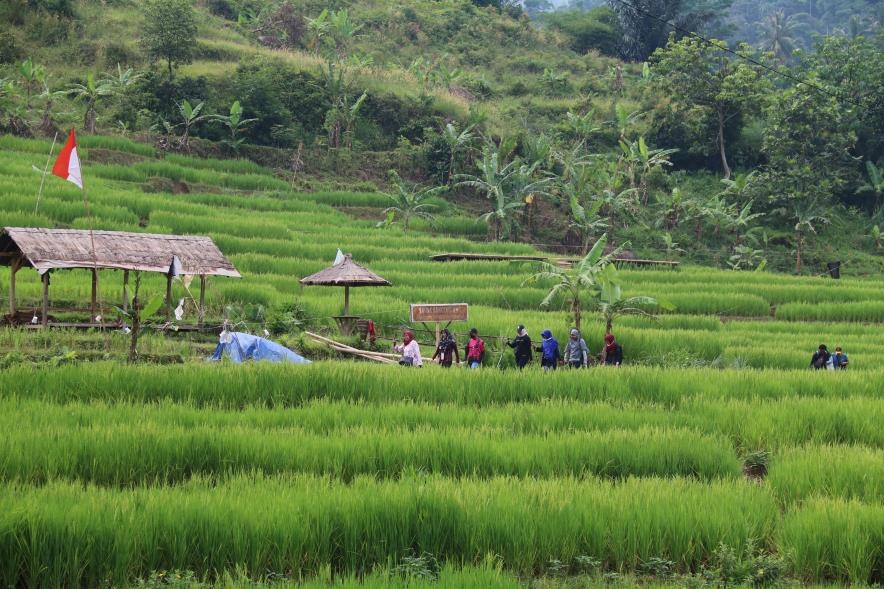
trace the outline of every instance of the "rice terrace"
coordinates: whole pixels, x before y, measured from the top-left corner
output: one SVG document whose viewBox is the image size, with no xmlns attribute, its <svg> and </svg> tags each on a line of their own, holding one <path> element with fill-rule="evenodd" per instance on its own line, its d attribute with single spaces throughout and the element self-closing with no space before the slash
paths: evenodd
<svg viewBox="0 0 884 589">
<path fill-rule="evenodd" d="M 884 580 L 884 261 L 881 242 L 884 132 L 881 12 L 863 0 L 831 0 L 800 12 L 809 40 L 785 25 L 799 1 L 772 0 L 769 13 L 744 0 L 717 2 L 736 36 L 725 41 L 684 33 L 688 25 L 711 36 L 716 17 L 693 1 L 565 2 L 444 0 L 337 2 L 239 0 L 15 0 L 0 9 L 0 288 L 5 308 L 0 329 L 0 588 L 368 588 L 583 589 L 607 587 L 880 587 Z M 715 62 L 705 82 L 733 74 L 719 89 L 725 106 L 688 92 L 687 68 Z M 547 331 L 570 353 L 585 339 L 584 368 L 541 358 L 551 349 Z M 773 22 L 796 45 L 790 54 L 747 32 Z M 662 22 L 679 34 L 630 21 L 624 5 L 642 12 L 670 6 Z M 434 359 L 442 328 L 450 329 L 459 353 L 448 369 Z M 236 361 L 238 336 L 258 347 L 238 351 L 299 362 Z M 517 333 L 530 335 L 532 360 L 517 365 Z M 485 344 L 478 369 L 469 368 L 470 331 Z M 422 359 L 404 360 L 407 341 L 413 336 Z M 813 366 L 823 344 L 833 363 Z"/>
</svg>

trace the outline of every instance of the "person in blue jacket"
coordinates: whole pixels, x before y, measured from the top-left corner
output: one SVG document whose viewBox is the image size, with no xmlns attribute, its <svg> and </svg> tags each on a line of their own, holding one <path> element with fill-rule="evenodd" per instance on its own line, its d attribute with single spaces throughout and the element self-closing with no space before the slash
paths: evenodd
<svg viewBox="0 0 884 589">
<path fill-rule="evenodd" d="M 848 357 L 843 351 L 841 346 L 836 346 L 834 354 L 830 355 L 830 360 L 835 370 L 843 369 L 847 369 L 848 365 Z"/>
<path fill-rule="evenodd" d="M 549 329 L 544 329 L 541 333 L 542 340 L 541 345 L 535 349 L 542 354 L 541 361 L 541 367 L 545 370 L 555 370 L 561 356 L 558 342 L 553 336 Z"/>
</svg>

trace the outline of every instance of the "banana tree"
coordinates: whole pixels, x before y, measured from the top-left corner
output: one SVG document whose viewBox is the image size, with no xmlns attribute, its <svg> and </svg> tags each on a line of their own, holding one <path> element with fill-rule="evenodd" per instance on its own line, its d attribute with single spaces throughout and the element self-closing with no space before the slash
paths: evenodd
<svg viewBox="0 0 884 589">
<path fill-rule="evenodd" d="M 428 188 L 417 185 L 407 185 L 395 171 L 391 170 L 389 175 L 395 189 L 394 194 L 384 194 L 391 200 L 391 205 L 382 212 L 387 216 L 378 226 L 385 226 L 394 223 L 397 216 L 401 219 L 403 226 L 403 232 L 408 232 L 411 218 L 421 218 L 432 223 L 436 220 L 430 212 L 439 207 L 428 200 L 446 190 L 447 186 L 441 186 Z"/>
<path fill-rule="evenodd" d="M 464 186 L 480 190 L 492 203 L 492 210 L 480 216 L 492 228 L 495 241 L 509 237 L 516 226 L 515 213 L 524 207 L 527 199 L 534 200 L 533 194 L 545 194 L 547 186 L 552 179 L 547 177 L 535 179 L 538 164 L 524 164 L 517 157 L 505 165 L 501 164 L 501 151 L 487 144 L 484 149 L 482 158 L 477 165 L 480 175 L 459 174 L 455 177 L 457 187 Z"/>
<path fill-rule="evenodd" d="M 523 285 L 529 285 L 544 281 L 552 280 L 554 284 L 539 305 L 547 308 L 558 295 L 564 296 L 572 312 L 576 329 L 580 330 L 581 326 L 582 308 L 581 301 L 587 297 L 598 299 L 602 286 L 599 280 L 605 268 L 611 265 L 623 248 L 617 248 L 607 254 L 603 253 L 608 240 L 603 235 L 583 258 L 569 268 L 564 268 L 548 262 L 542 262 L 538 271 L 523 282 Z"/>
<path fill-rule="evenodd" d="M 655 314 L 648 310 L 656 307 L 668 310 L 674 310 L 674 305 L 666 300 L 648 296 L 634 296 L 624 298 L 622 294 L 621 281 L 617 268 L 614 264 L 609 264 L 600 270 L 596 277 L 598 287 L 596 291 L 597 297 L 593 302 L 594 307 L 598 310 L 605 324 L 605 333 L 608 334 L 612 332 L 614 322 L 617 317 L 624 315 L 638 315 L 650 318 L 656 318 Z"/>
</svg>

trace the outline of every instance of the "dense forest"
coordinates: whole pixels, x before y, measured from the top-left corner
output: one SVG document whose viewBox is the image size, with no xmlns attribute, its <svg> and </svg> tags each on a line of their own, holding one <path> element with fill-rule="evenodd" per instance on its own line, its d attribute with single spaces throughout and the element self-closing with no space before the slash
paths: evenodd
<svg viewBox="0 0 884 589">
<path fill-rule="evenodd" d="M 330 2 L 282 0 L 11 0 L 0 7 L 0 133 L 49 137 L 73 125 L 85 133 L 126 134 L 154 144 L 160 154 L 171 151 L 248 158 L 277 169 L 294 187 L 343 186 L 390 192 L 398 211 L 385 220 L 394 224 L 442 195 L 448 206 L 488 223 L 488 239 L 525 241 L 582 252 L 603 233 L 612 245 L 628 244 L 638 255 L 686 259 L 738 269 L 769 267 L 797 272 L 817 272 L 825 260 L 845 259 L 868 272 L 880 272 L 884 143 L 882 7 L 867 0 L 779 0 L 763 3 L 738 0 L 619 0 L 569 3 L 445 0 Z"/>
</svg>

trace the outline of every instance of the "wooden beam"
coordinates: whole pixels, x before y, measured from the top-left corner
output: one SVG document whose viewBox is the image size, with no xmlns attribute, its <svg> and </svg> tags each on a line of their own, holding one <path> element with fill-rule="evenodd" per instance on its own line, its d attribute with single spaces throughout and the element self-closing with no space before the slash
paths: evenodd
<svg viewBox="0 0 884 589">
<path fill-rule="evenodd" d="M 124 312 L 128 312 L 129 305 L 128 294 L 129 274 L 129 270 L 124 270 L 123 279 L 123 295 L 122 308 Z"/>
<path fill-rule="evenodd" d="M 50 272 L 47 270 L 42 277 L 42 324 L 44 327 L 48 326 L 49 291 L 50 277 Z"/>
<path fill-rule="evenodd" d="M 171 272 L 167 274 L 166 297 L 166 322 L 171 321 L 171 309 L 172 287 L 172 277 Z"/>
<path fill-rule="evenodd" d="M 91 268 L 92 279 L 91 283 L 92 283 L 91 297 L 90 312 L 91 313 L 90 322 L 95 322 L 95 318 L 97 314 L 97 301 L 98 281 L 98 277 L 97 268 Z"/>
<path fill-rule="evenodd" d="M 17 313 L 16 294 L 16 274 L 21 267 L 22 263 L 22 258 L 20 257 L 13 259 L 10 265 L 11 270 L 10 277 L 10 289 L 9 296 L 10 312 L 13 316 Z"/>
<path fill-rule="evenodd" d="M 200 293 L 199 297 L 198 320 L 198 325 L 201 326 L 203 325 L 205 318 L 205 295 L 206 279 L 206 275 L 200 273 Z"/>
</svg>

